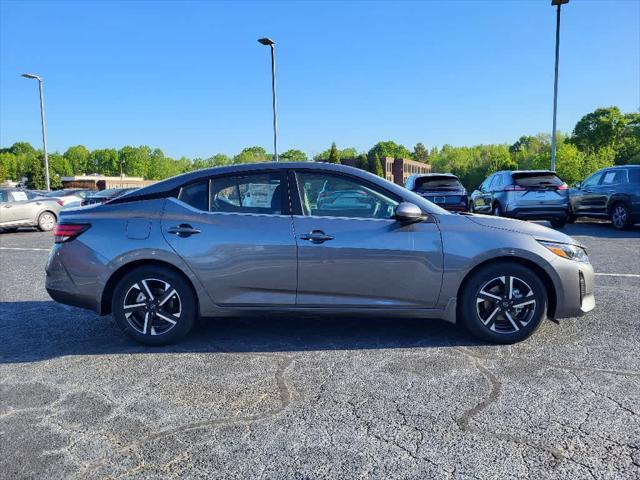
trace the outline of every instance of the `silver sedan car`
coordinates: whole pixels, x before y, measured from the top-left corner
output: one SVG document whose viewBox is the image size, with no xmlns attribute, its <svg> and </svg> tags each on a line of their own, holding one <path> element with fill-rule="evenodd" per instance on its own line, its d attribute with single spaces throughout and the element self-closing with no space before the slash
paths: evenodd
<svg viewBox="0 0 640 480">
<path fill-rule="evenodd" d="M 262 163 L 201 170 L 178 176 L 132 192 L 100 206 L 62 211 L 46 271 L 46 288 L 54 300 L 112 315 L 122 330 L 141 343 L 156 345 L 177 341 L 191 330 L 198 317 L 249 315 L 257 312 L 433 318 L 462 323 L 473 334 L 490 342 L 509 343 L 520 341 L 532 334 L 544 319 L 580 316 L 594 308 L 593 271 L 585 250 L 576 240 L 549 228 L 517 220 L 470 214 L 452 214 L 400 186 L 358 169 L 322 163 Z M 348 193 L 349 201 L 331 201 L 341 190 Z"/>
<path fill-rule="evenodd" d="M 0 189 L 0 231 L 14 231 L 21 227 L 27 227 L 34 226 L 43 231 L 48 231 L 53 230 L 63 205 L 62 201 L 57 198 L 48 198 L 38 195 L 26 190 L 16 189 Z"/>
</svg>

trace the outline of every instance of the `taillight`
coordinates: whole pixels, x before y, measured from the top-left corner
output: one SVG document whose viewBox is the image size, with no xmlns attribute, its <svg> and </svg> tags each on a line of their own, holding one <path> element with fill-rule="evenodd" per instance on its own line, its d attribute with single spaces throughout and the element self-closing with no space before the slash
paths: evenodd
<svg viewBox="0 0 640 480">
<path fill-rule="evenodd" d="M 55 243 L 63 243 L 74 239 L 87 230 L 90 226 L 90 224 L 72 224 L 58 223 L 55 228 L 54 233 L 55 239 Z"/>
<path fill-rule="evenodd" d="M 567 184 L 565 183 L 564 183 L 556 188 L 558 189 L 556 190 L 568 190 L 569 188 Z"/>
<path fill-rule="evenodd" d="M 505 186 L 504 191 L 523 191 L 527 190 L 523 187 L 518 185 L 507 185 L 509 186 Z"/>
</svg>

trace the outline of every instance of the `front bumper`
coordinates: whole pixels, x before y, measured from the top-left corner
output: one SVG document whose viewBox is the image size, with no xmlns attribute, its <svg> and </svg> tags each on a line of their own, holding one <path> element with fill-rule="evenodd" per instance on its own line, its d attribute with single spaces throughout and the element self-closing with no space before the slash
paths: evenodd
<svg viewBox="0 0 640 480">
<path fill-rule="evenodd" d="M 549 275 L 553 280 L 555 288 L 556 304 L 555 310 L 551 316 L 554 318 L 559 318 L 580 317 L 594 309 L 595 305 L 594 288 L 594 274 L 593 267 L 589 264 L 559 258 L 548 266 L 546 270 Z"/>
</svg>

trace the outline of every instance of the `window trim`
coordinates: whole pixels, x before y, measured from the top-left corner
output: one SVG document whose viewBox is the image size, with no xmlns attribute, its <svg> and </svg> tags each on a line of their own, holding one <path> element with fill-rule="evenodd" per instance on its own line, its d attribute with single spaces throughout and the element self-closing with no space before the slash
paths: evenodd
<svg viewBox="0 0 640 480">
<path fill-rule="evenodd" d="M 290 187 L 291 215 L 306 218 L 331 219 L 337 219 L 389 221 L 396 221 L 393 217 L 387 218 L 354 217 L 336 216 L 327 216 L 305 215 L 302 207 L 300 191 L 300 183 L 299 174 L 303 173 L 320 174 L 328 176 L 343 178 L 351 182 L 361 183 L 372 190 L 390 198 L 399 203 L 406 201 L 402 197 L 374 183 L 362 178 L 341 172 L 329 171 L 321 169 L 291 169 L 288 176 Z"/>
</svg>

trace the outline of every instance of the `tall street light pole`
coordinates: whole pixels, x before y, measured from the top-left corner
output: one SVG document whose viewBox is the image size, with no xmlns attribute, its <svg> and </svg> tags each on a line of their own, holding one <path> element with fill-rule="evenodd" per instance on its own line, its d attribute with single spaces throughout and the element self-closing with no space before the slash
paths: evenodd
<svg viewBox="0 0 640 480">
<path fill-rule="evenodd" d="M 257 41 L 266 46 L 270 46 L 271 58 L 272 82 L 272 95 L 273 117 L 274 152 L 274 160 L 279 162 L 278 151 L 278 136 L 277 117 L 276 94 L 276 83 L 275 60 L 275 42 L 268 38 L 262 38 Z"/>
<path fill-rule="evenodd" d="M 555 59 L 554 91 L 553 108 L 553 123 L 552 128 L 551 151 L 551 170 L 556 171 L 556 128 L 557 106 L 558 82 L 559 51 L 560 33 L 560 27 L 561 5 L 569 2 L 569 0 L 551 0 L 552 6 L 557 6 L 556 23 Z"/>
<path fill-rule="evenodd" d="M 36 79 L 39 83 L 39 92 L 40 104 L 41 118 L 42 134 L 44 153 L 44 159 L 45 179 L 46 189 L 48 192 L 50 188 L 49 166 L 46 136 L 45 112 L 44 110 L 43 87 L 43 82 L 42 78 L 36 75 L 32 74 L 26 74 L 26 73 L 21 76 L 30 79 Z"/>
</svg>

